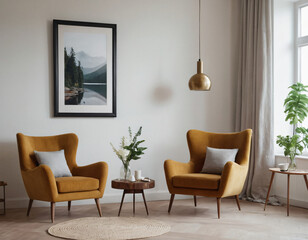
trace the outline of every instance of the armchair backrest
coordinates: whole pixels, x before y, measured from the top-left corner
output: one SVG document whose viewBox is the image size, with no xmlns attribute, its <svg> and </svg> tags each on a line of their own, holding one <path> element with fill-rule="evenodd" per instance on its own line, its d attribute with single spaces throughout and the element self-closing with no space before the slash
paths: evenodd
<svg viewBox="0 0 308 240">
<path fill-rule="evenodd" d="M 21 133 L 17 133 L 17 140 L 19 155 L 20 166 L 21 170 L 27 170 L 35 168 L 38 164 L 34 154 L 34 150 L 39 151 L 58 151 L 64 149 L 67 164 L 71 171 L 76 165 L 76 157 L 78 142 L 78 136 L 72 133 L 60 135 L 53 136 L 39 137 L 27 136 Z"/>
<path fill-rule="evenodd" d="M 187 133 L 187 138 L 190 155 L 191 159 L 190 160 L 193 164 L 194 172 L 201 172 L 205 160 L 207 147 L 227 149 L 231 149 L 235 148 L 239 149 L 236 158 L 235 162 L 241 165 L 248 165 L 249 163 L 250 150 L 252 131 L 251 129 L 247 129 L 241 132 L 229 133 L 213 133 L 196 130 L 189 130 Z"/>
</svg>

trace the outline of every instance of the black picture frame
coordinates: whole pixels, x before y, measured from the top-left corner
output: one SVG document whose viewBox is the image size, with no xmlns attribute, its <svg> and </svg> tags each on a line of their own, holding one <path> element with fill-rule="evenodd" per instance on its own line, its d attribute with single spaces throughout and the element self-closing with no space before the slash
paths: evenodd
<svg viewBox="0 0 308 240">
<path fill-rule="evenodd" d="M 117 25 L 113 24 L 75 21 L 60 20 L 55 19 L 53 22 L 53 45 L 54 67 L 54 117 L 116 117 L 116 49 Z M 80 61 L 78 61 L 79 65 L 78 67 L 76 62 L 75 67 L 82 69 L 81 73 L 82 77 L 82 83 L 77 83 L 70 88 L 68 88 L 65 73 L 65 61 L 63 56 L 68 56 L 67 53 L 66 46 L 64 43 L 64 36 L 69 36 L 70 30 L 67 29 L 72 29 L 75 34 L 80 34 L 78 31 L 81 31 L 82 36 L 87 36 L 87 31 L 91 34 L 96 31 L 103 36 L 105 33 L 100 33 L 106 31 L 105 44 L 106 53 L 105 57 L 99 58 L 106 60 L 104 68 L 105 83 L 85 83 L 85 68 L 82 67 Z M 81 104 L 81 100 L 84 99 L 87 93 L 84 88 L 85 84 L 92 85 L 98 84 L 104 85 L 104 94 L 97 95 L 95 91 L 90 91 L 103 99 L 99 104 L 91 102 L 91 104 L 87 105 L 86 101 L 82 101 L 85 104 Z M 76 84 L 82 85 L 82 88 L 75 88 Z M 78 39 L 75 35 L 73 35 L 72 39 Z M 93 34 L 91 40 L 96 41 Z M 99 72 L 103 67 L 95 71 Z M 88 38 L 80 38 L 84 40 Z M 95 42 L 95 44 L 99 44 L 99 42 Z M 95 76 L 94 72 L 91 76 Z M 63 60 L 61 61 L 60 56 Z M 94 67 L 89 69 L 94 69 Z M 73 95 L 73 97 L 68 96 Z"/>
</svg>

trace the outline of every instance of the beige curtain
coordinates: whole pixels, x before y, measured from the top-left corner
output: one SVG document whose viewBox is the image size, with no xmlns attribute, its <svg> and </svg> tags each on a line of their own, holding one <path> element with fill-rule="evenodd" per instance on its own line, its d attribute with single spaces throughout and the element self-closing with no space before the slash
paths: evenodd
<svg viewBox="0 0 308 240">
<path fill-rule="evenodd" d="M 272 67 L 272 0 L 241 0 L 241 20 L 240 55 L 236 112 L 236 130 L 239 131 L 248 128 L 253 128 L 250 165 L 246 182 L 241 197 L 255 201 L 263 201 L 266 196 L 270 178 L 269 167 L 273 167 L 275 163 L 274 155 L 273 116 L 273 90 Z"/>
</svg>

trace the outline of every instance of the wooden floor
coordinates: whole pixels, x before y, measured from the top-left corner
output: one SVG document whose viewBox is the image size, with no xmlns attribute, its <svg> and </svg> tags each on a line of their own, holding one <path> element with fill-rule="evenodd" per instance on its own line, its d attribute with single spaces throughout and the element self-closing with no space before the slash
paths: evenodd
<svg viewBox="0 0 308 240">
<path fill-rule="evenodd" d="M 198 204 L 195 208 L 193 198 L 186 200 L 175 200 L 170 214 L 167 213 L 168 205 L 168 201 L 162 201 L 148 202 L 150 216 L 147 218 L 156 219 L 168 223 L 171 227 L 171 232 L 161 236 L 152 238 L 151 239 L 171 240 L 176 239 L 187 239 L 192 240 L 203 239 L 227 240 L 234 239 L 239 240 L 243 239 L 256 240 L 272 239 L 287 240 L 297 240 L 308 239 L 308 210 L 291 206 L 290 211 L 290 216 L 286 217 L 286 207 L 282 206 L 268 206 L 265 212 L 263 210 L 263 204 L 241 201 L 240 200 L 242 211 L 238 211 L 235 200 L 233 199 L 222 199 L 221 208 L 221 219 L 217 220 L 216 203 L 216 199 L 212 198 L 198 198 Z M 49 217 L 50 212 L 49 208 L 37 208 L 33 207 L 30 216 L 26 218 L 26 209 L 8 209 L 6 216 L 0 216 L 0 239 L 6 240 L 15 239 L 39 240 L 48 239 L 57 239 L 48 235 L 46 231 L 52 224 Z M 93 205 L 76 205 L 72 202 L 71 212 L 67 212 L 67 207 L 57 207 L 55 223 L 77 218 L 99 216 L 93 200 Z M 119 203 L 101 204 L 103 217 L 117 216 Z M 136 205 L 136 217 L 147 217 L 143 202 L 138 202 Z M 132 216 L 132 203 L 124 203 L 122 209 L 121 216 Z"/>
</svg>

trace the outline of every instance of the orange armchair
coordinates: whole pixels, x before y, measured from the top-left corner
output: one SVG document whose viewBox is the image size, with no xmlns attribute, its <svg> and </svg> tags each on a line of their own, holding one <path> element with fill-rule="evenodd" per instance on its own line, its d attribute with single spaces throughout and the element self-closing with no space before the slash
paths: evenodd
<svg viewBox="0 0 308 240">
<path fill-rule="evenodd" d="M 99 203 L 99 200 L 103 195 L 105 188 L 108 172 L 108 165 L 104 162 L 100 162 L 85 166 L 79 167 L 76 163 L 76 156 L 78 141 L 78 137 L 73 133 L 54 136 L 42 137 L 38 137 L 26 136 L 18 132 L 17 139 L 21 172 L 24 184 L 28 195 L 30 199 L 27 214 L 29 216 L 33 200 L 47 201 L 51 203 L 51 220 L 54 221 L 55 209 L 55 203 L 58 202 L 68 201 L 68 210 L 70 211 L 71 205 L 71 201 L 75 200 L 88 199 L 94 198 L 96 203 L 99 214 L 101 217 L 101 211 Z M 58 151 L 64 149 L 64 152 L 67 164 L 72 175 L 72 177 L 61 177 L 55 178 L 50 168 L 46 165 L 38 165 L 33 151 Z"/>
<path fill-rule="evenodd" d="M 171 160 L 166 160 L 164 164 L 165 174 L 168 189 L 171 195 L 168 212 L 170 213 L 175 194 L 193 195 L 194 197 L 195 207 L 196 205 L 196 196 L 217 197 L 217 204 L 218 218 L 220 218 L 220 204 L 221 198 L 232 196 L 235 197 L 239 210 L 240 208 L 238 196 L 242 191 L 248 171 L 252 130 L 248 129 L 244 131 L 235 133 L 212 133 L 195 130 L 188 131 L 187 138 L 190 154 L 190 161 L 187 163 L 178 162 Z M 205 161 L 207 147 L 227 149 L 231 149 L 235 148 L 239 149 L 234 162 L 227 162 L 224 167 L 222 174 L 210 174 L 200 173 Z"/>
</svg>

